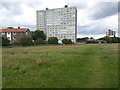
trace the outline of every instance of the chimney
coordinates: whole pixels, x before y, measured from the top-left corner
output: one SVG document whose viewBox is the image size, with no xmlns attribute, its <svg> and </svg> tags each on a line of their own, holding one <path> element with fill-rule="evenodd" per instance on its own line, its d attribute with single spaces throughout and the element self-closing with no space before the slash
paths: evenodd
<svg viewBox="0 0 120 90">
<path fill-rule="evenodd" d="M 48 10 L 48 8 L 45 9 Z"/>
<path fill-rule="evenodd" d="M 7 27 L 7 29 L 15 29 L 12 27 Z"/>
<path fill-rule="evenodd" d="M 65 8 L 69 7 L 67 6 L 69 5 L 65 5 Z"/>
<path fill-rule="evenodd" d="M 20 29 L 20 27 L 17 28 Z"/>
</svg>

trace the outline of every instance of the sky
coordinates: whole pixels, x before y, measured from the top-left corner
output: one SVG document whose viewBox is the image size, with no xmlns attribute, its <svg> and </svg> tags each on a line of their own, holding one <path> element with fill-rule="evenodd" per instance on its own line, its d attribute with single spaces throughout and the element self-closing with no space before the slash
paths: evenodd
<svg viewBox="0 0 120 90">
<path fill-rule="evenodd" d="M 118 37 L 118 0 L 0 0 L 0 28 L 5 28 L 10 26 L 15 27 L 24 27 L 28 28 L 32 31 L 36 30 L 36 10 L 45 10 L 45 8 L 50 8 L 48 9 L 57 8 L 63 8 L 66 4 L 69 7 L 75 6 L 77 9 L 77 38 L 88 37 L 93 37 L 97 39 L 97 38 L 104 37 L 108 29 L 110 29 L 115 30 Z"/>
</svg>

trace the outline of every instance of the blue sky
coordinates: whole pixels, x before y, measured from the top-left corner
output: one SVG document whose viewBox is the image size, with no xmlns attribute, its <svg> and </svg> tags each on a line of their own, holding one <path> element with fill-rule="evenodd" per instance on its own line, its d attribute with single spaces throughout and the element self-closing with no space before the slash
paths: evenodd
<svg viewBox="0 0 120 90">
<path fill-rule="evenodd" d="M 21 1 L 15 0 L 1 0 L 0 5 L 0 28 L 5 28 L 9 26 L 17 27 L 19 27 L 17 26 L 30 28 L 31 31 L 36 30 L 36 10 L 45 10 L 46 7 L 51 9 L 54 8 L 60 8 L 64 7 L 64 5 L 72 6 L 76 6 L 77 8 L 77 37 L 92 37 L 97 38 L 105 36 L 105 33 L 109 28 L 115 30 L 117 33 L 118 35 L 118 0 L 83 0 L 85 1 L 81 0 L 19 0 Z"/>
</svg>

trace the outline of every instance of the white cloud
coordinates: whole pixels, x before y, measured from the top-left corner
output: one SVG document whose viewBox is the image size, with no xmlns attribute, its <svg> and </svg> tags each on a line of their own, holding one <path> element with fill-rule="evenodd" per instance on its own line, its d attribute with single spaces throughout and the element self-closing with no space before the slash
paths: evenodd
<svg viewBox="0 0 120 90">
<path fill-rule="evenodd" d="M 29 5 L 21 4 L 21 8 L 23 13 L 21 14 L 23 15 L 18 15 L 13 18 L 15 18 L 15 22 L 21 25 L 23 24 L 30 25 L 28 24 L 33 25 L 31 24 L 35 25 L 35 22 L 36 18 L 35 20 L 36 16 L 36 12 L 33 8 L 28 6 Z"/>
<path fill-rule="evenodd" d="M 6 9 L 5 6 L 0 6 L 0 24 L 1 26 L 0 27 L 13 26 L 17 27 L 18 26 L 24 26 L 32 28 L 32 30 L 35 30 L 36 24 L 36 10 L 42 10 L 46 8 L 60 8 L 67 4 L 69 6 L 76 6 L 78 10 L 77 14 L 78 20 L 77 18 L 78 26 L 78 37 L 87 37 L 85 36 L 92 37 L 99 37 L 104 36 L 107 29 L 110 28 L 117 31 L 118 30 L 117 25 L 118 27 L 118 15 L 109 16 L 104 18 L 100 19 L 93 20 L 90 15 L 92 12 L 90 11 L 95 11 L 96 6 L 98 8 L 100 7 L 95 5 L 100 2 L 103 2 L 103 0 L 84 0 L 85 1 L 81 0 L 19 0 L 21 1 L 15 0 L 1 0 L 1 2 L 3 2 L 7 4 L 8 6 L 12 4 L 10 3 L 14 3 L 18 2 L 19 7 L 18 11 L 16 10 L 13 14 L 14 9 Z M 107 1 L 112 3 L 113 0 L 104 0 L 104 2 L 108 2 Z M 113 1 L 115 2 L 119 1 L 117 0 Z M 14 8 L 17 8 L 17 6 L 14 6 Z M 107 5 L 106 7 L 108 7 Z M 105 13 L 107 13 L 106 11 Z M 80 25 L 80 29 L 79 27 Z M 20 12 L 22 13 L 19 13 Z"/>
</svg>

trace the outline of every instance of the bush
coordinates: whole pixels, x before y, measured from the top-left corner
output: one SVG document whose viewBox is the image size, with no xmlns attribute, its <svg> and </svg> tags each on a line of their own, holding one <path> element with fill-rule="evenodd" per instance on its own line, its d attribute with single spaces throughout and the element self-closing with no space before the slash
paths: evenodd
<svg viewBox="0 0 120 90">
<path fill-rule="evenodd" d="M 98 39 L 100 40 L 104 40 L 108 43 L 120 43 L 120 38 L 118 37 L 111 37 L 105 36 L 105 37 Z"/>
<path fill-rule="evenodd" d="M 10 41 L 6 38 L 2 37 L 0 37 L 0 46 L 9 46 L 10 45 Z"/>
<path fill-rule="evenodd" d="M 63 39 L 62 42 L 64 44 L 72 44 L 74 43 L 70 40 L 72 39 Z"/>
<path fill-rule="evenodd" d="M 20 42 L 19 40 L 20 45 L 25 46 L 29 46 L 33 45 L 32 38 L 28 37 L 24 37 L 20 39 Z"/>
<path fill-rule="evenodd" d="M 11 43 L 11 46 L 19 46 L 19 43 L 18 42 L 15 42 Z"/>
<path fill-rule="evenodd" d="M 118 43 L 118 38 L 116 37 L 111 37 L 112 41 L 112 43 Z"/>
<path fill-rule="evenodd" d="M 39 39 L 36 39 L 34 43 L 36 44 L 34 45 L 45 44 L 46 44 L 46 41 L 41 38 L 37 38 Z"/>
<path fill-rule="evenodd" d="M 57 45 L 58 44 L 58 40 L 57 37 L 50 37 L 48 40 L 48 44 L 56 44 Z"/>
</svg>

